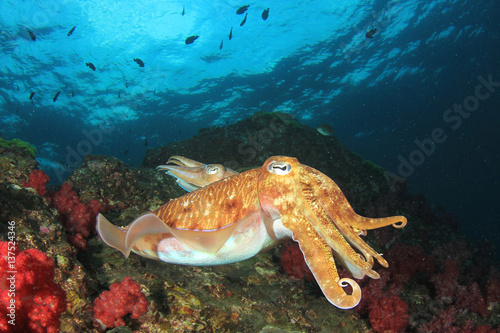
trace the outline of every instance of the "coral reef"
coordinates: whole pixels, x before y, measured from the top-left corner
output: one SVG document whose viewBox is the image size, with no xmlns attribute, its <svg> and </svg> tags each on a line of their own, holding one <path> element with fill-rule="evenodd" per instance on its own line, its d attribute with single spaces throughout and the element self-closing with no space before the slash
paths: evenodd
<svg viewBox="0 0 500 333">
<path fill-rule="evenodd" d="M 281 113 L 259 113 L 230 126 L 205 129 L 191 139 L 148 150 L 141 167 L 133 168 L 112 157 L 87 155 L 60 188 L 46 187 L 46 176 L 38 170 L 36 161 L 26 149 L 14 146 L 0 147 L 0 220 L 14 222 L 19 253 L 17 261 L 43 278 L 22 284 L 40 293 L 40 311 L 31 322 L 44 332 L 49 326 L 64 332 L 103 332 L 96 318 L 109 328 L 124 323 L 129 331 L 146 332 L 268 332 L 277 331 L 308 332 L 491 332 L 498 330 L 500 321 L 500 275 L 493 252 L 487 244 L 475 245 L 468 242 L 459 234 L 456 217 L 448 213 L 435 213 L 423 196 L 409 194 L 404 181 L 390 176 L 378 167 L 345 149 L 333 136 L 326 137 Z M 371 231 L 363 238 L 389 262 L 389 268 L 374 266 L 381 279 L 358 279 L 363 292 L 361 303 L 351 311 L 333 308 L 308 279 L 310 274 L 296 243 L 291 241 L 248 260 L 230 265 L 211 267 L 196 267 L 172 265 L 145 259 L 134 255 L 125 260 L 121 253 L 103 244 L 94 234 L 94 216 L 99 211 L 105 211 L 109 220 L 121 225 L 127 225 L 137 216 L 183 194 L 173 178 L 155 171 L 155 167 L 166 162 L 170 155 L 182 155 L 205 163 L 222 163 L 239 170 L 259 166 L 269 156 L 279 154 L 290 155 L 328 175 L 338 183 L 358 213 L 367 216 L 406 215 L 409 222 L 405 228 L 395 233 L 392 227 Z M 10 297 L 6 296 L 7 279 L 0 278 L 3 307 Z M 0 240 L 7 240 L 9 224 L 0 223 Z M 116 288 L 122 292 L 128 288 L 134 295 L 111 296 Z M 137 298 L 141 299 L 139 310 L 127 309 Z M 53 296 L 41 293 L 42 281 Z M 18 310 L 19 316 L 33 311 Z M 0 266 L 5 263 L 5 255 L 1 255 Z M 0 326 L 9 317 L 2 316 Z M 48 326 L 43 327 L 42 318 Z"/>
</svg>

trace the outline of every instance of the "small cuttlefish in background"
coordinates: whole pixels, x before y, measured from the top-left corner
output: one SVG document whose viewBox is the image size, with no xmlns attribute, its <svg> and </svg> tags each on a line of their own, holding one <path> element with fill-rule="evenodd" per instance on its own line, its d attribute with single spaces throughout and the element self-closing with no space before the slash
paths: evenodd
<svg viewBox="0 0 500 333">
<path fill-rule="evenodd" d="M 232 33 L 233 27 L 231 27 L 229 35 L 229 40 L 233 39 L 232 38 Z"/>
<path fill-rule="evenodd" d="M 87 66 L 94 71 L 96 70 L 96 68 L 93 63 L 89 62 L 85 64 L 87 65 L 85 66 Z"/>
<path fill-rule="evenodd" d="M 246 13 L 244 18 L 240 24 L 240 26 L 243 26 L 246 22 L 248 13 Z"/>
<path fill-rule="evenodd" d="M 186 15 L 185 14 L 185 6 L 183 6 L 182 16 Z"/>
<path fill-rule="evenodd" d="M 53 102 L 57 102 L 56 101 L 61 92 L 59 91 L 58 91 L 53 98 Z"/>
<path fill-rule="evenodd" d="M 267 19 L 269 15 L 269 8 L 265 9 L 262 13 L 262 15 L 261 15 L 263 20 L 267 20 Z"/>
<path fill-rule="evenodd" d="M 27 29 L 28 33 L 29 33 L 30 37 L 33 41 L 36 41 L 36 37 L 35 35 L 31 30 Z"/>
<path fill-rule="evenodd" d="M 243 6 L 239 8 L 236 12 L 236 14 L 242 14 L 246 12 L 249 6 L 250 5 L 245 5 L 247 6 Z"/>
<path fill-rule="evenodd" d="M 77 26 L 75 26 L 71 28 L 67 34 L 67 36 L 71 36 L 74 31 L 75 31 L 76 27 Z"/>
<path fill-rule="evenodd" d="M 220 51 L 223 47 L 223 39 L 220 44 L 219 50 L 220 48 Z"/>
<path fill-rule="evenodd" d="M 188 44 L 192 44 L 195 40 L 199 38 L 199 36 L 197 35 L 192 35 L 194 36 L 189 36 L 191 37 L 186 38 L 185 42 L 186 46 Z"/>
<path fill-rule="evenodd" d="M 144 67 L 144 63 L 141 59 L 137 58 L 132 59 L 140 66 L 138 67 Z"/>
<path fill-rule="evenodd" d="M 374 38 L 375 33 L 377 32 L 377 28 L 374 28 L 372 29 L 368 31 L 367 30 L 366 37 L 367 38 Z"/>
<path fill-rule="evenodd" d="M 31 92 L 29 98 L 31 101 L 32 99 L 35 94 L 35 92 Z"/>
</svg>

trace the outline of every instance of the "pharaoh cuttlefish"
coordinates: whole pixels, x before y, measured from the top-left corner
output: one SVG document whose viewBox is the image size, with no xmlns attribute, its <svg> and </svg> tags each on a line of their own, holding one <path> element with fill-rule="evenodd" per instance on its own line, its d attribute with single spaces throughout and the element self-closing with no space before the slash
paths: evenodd
<svg viewBox="0 0 500 333">
<path fill-rule="evenodd" d="M 379 274 L 373 270 L 374 258 L 384 267 L 388 266 L 387 261 L 359 237 L 367 230 L 392 225 L 397 228 L 405 227 L 407 220 L 402 216 L 379 218 L 366 218 L 356 214 L 335 182 L 322 173 L 308 166 L 300 164 L 294 157 L 275 156 L 268 159 L 263 166 L 239 174 L 220 165 L 206 165 L 180 157 L 173 157 L 172 161 L 176 166 L 160 166 L 195 191 L 170 201 L 152 212 L 142 215 L 125 228 L 120 228 L 112 224 L 100 213 L 97 218 L 97 231 L 104 242 L 121 251 L 127 258 L 131 251 L 145 257 L 176 264 L 195 265 L 215 265 L 232 263 L 244 260 L 276 245 L 282 240 L 292 238 L 298 243 L 306 261 L 321 289 L 330 303 L 342 309 L 348 309 L 357 305 L 361 298 L 361 289 L 353 279 L 347 278 L 340 279 L 336 267 L 335 260 L 339 261 L 358 280 L 366 275 L 372 278 L 379 278 Z M 343 289 L 349 286 L 353 289 L 349 294 Z"/>
</svg>

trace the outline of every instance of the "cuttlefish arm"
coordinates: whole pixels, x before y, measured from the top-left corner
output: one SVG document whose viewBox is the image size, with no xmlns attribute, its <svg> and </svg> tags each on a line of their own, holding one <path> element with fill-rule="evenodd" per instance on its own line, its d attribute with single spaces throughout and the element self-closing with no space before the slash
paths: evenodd
<svg viewBox="0 0 500 333">
<path fill-rule="evenodd" d="M 299 243 L 300 249 L 304 256 L 306 262 L 322 291 L 329 302 L 341 309 L 349 309 L 355 307 L 360 301 L 362 292 L 360 287 L 354 280 L 347 278 L 340 279 L 336 267 L 335 261 L 333 260 L 331 248 L 327 242 L 322 239 L 305 219 L 301 221 L 295 220 L 294 222 L 304 226 L 301 230 L 293 232 L 293 239 Z M 352 291 L 348 295 L 343 288 L 351 285 Z M 285 226 L 288 221 L 284 221 Z"/>
<path fill-rule="evenodd" d="M 168 175 L 175 177 L 178 185 L 187 191 L 190 192 L 225 178 L 227 178 L 235 175 L 239 173 L 220 164 L 210 164 L 206 165 L 202 163 L 180 156 L 173 156 L 167 161 L 167 165 L 161 165 L 156 168 L 158 170 L 166 170 Z"/>
</svg>

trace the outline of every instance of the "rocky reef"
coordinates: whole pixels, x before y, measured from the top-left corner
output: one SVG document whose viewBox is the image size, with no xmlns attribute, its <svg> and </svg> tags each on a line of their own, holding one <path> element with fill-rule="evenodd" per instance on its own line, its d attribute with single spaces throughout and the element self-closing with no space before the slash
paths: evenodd
<svg viewBox="0 0 500 333">
<path fill-rule="evenodd" d="M 487 244 L 471 244 L 459 233 L 457 218 L 448 213 L 435 213 L 422 196 L 409 194 L 404 181 L 387 174 L 383 169 L 347 150 L 332 136 L 325 136 L 282 113 L 258 113 L 231 126 L 202 129 L 195 137 L 148 150 L 141 166 L 133 169 L 112 156 L 87 156 L 61 187 L 48 187 L 44 174 L 37 171 L 37 163 L 24 146 L 8 145 L 0 147 L 0 239 L 3 250 L 12 239 L 18 244 L 19 257 L 26 249 L 37 249 L 23 255 L 36 256 L 41 263 L 36 267 L 23 262 L 23 280 L 43 268 L 54 281 L 49 287 L 26 283 L 25 287 L 41 293 L 47 287 L 43 304 L 66 304 L 66 311 L 50 312 L 50 322 L 39 321 L 33 332 L 99 332 L 107 330 L 133 332 L 495 332 L 500 322 L 500 273 L 495 267 L 493 249 Z M 353 310 L 340 310 L 329 304 L 312 280 L 301 254 L 292 241 L 245 261 L 230 265 L 211 267 L 193 267 L 167 264 L 132 255 L 127 259 L 119 252 L 105 245 L 94 233 L 95 215 L 99 212 L 118 225 L 127 225 L 137 216 L 185 193 L 172 178 L 154 169 L 173 155 L 180 155 L 206 163 L 220 163 L 239 171 L 259 166 L 271 155 L 296 156 L 300 162 L 320 170 L 336 181 L 359 214 L 373 217 L 405 214 L 409 223 L 404 229 L 384 228 L 369 232 L 365 239 L 376 250 L 385 254 L 390 268 L 375 267 L 382 277 L 376 280 L 365 278 L 359 282 L 363 291 L 362 302 Z M 0 331 L 17 332 L 8 322 L 8 304 L 0 302 Z M 5 269 L 0 274 L 0 291 L 5 300 L 9 291 Z M 19 320 L 24 315 L 31 316 L 32 308 L 18 309 Z M 39 311 L 37 319 L 45 317 Z"/>
</svg>

